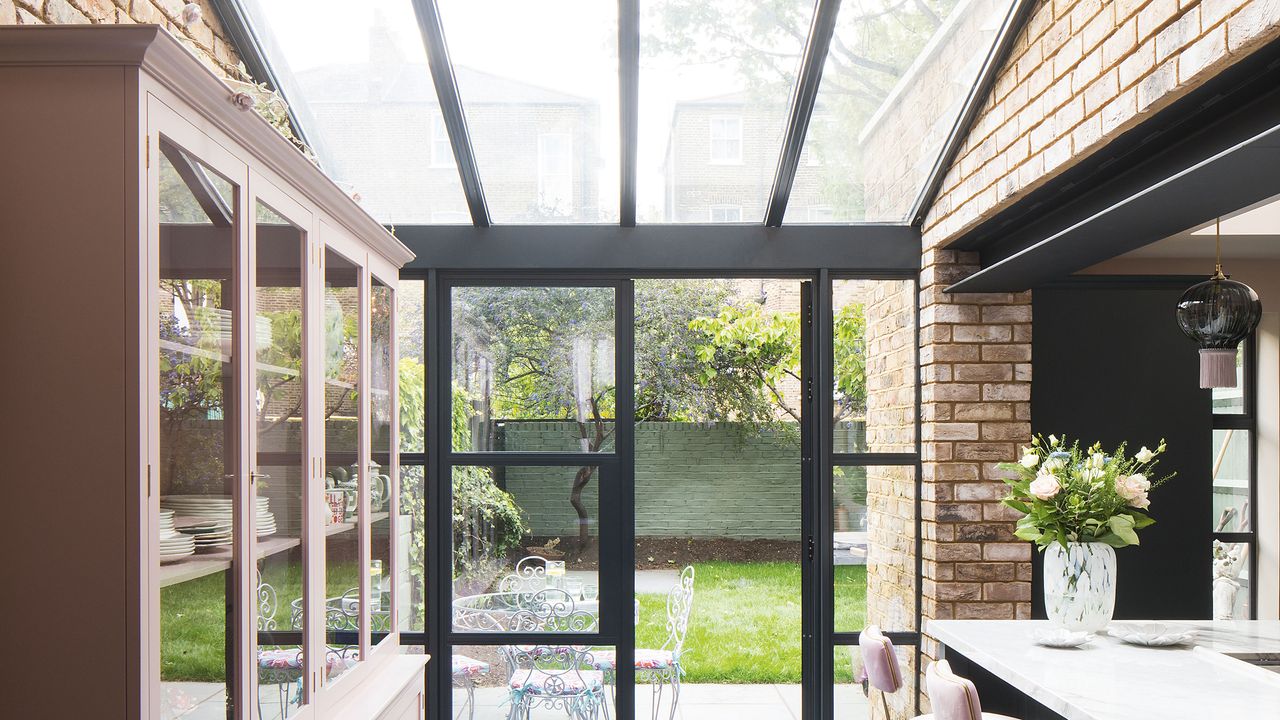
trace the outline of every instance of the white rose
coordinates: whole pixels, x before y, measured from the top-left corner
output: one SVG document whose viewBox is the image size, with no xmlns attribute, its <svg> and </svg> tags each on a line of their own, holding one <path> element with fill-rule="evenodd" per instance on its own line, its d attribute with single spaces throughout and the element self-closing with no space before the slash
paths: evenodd
<svg viewBox="0 0 1280 720">
<path fill-rule="evenodd" d="M 1147 492 L 1150 488 L 1150 483 L 1141 473 L 1128 476 L 1117 476 L 1115 485 L 1117 493 L 1133 507 L 1144 508 L 1148 506 Z"/>
<path fill-rule="evenodd" d="M 1089 467 L 1083 470 L 1081 473 L 1082 478 L 1087 481 L 1092 482 L 1103 477 L 1104 473 L 1102 469 Z"/>
<path fill-rule="evenodd" d="M 1095 453 L 1090 456 L 1088 463 L 1091 468 L 1099 469 L 1104 467 L 1106 460 L 1106 456 L 1100 453 Z"/>
<path fill-rule="evenodd" d="M 1030 484 L 1029 491 L 1033 496 L 1041 500 L 1049 500 L 1061 491 L 1061 487 L 1056 477 L 1050 474 L 1041 474 Z"/>
<path fill-rule="evenodd" d="M 1021 458 L 1020 463 L 1022 466 L 1028 469 L 1034 468 L 1039 462 L 1039 457 L 1036 453 L 1027 451 Z"/>
<path fill-rule="evenodd" d="M 1062 458 L 1050 458 L 1044 462 L 1042 469 L 1046 472 L 1053 472 L 1063 468 L 1066 464 Z"/>
<path fill-rule="evenodd" d="M 1139 463 L 1143 463 L 1144 464 L 1150 462 L 1155 457 L 1155 453 L 1148 449 L 1147 447 L 1143 446 L 1135 456 Z"/>
</svg>

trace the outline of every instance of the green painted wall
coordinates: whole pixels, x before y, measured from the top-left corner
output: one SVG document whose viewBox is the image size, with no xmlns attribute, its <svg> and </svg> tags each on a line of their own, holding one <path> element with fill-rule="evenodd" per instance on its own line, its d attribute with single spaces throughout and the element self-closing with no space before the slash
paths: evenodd
<svg viewBox="0 0 1280 720">
<path fill-rule="evenodd" d="M 636 429 L 636 526 L 637 536 L 798 540 L 800 532 L 800 452 L 797 429 L 761 431 L 734 423 L 639 423 Z M 575 468 L 506 468 L 504 484 L 528 515 L 533 534 L 540 537 L 577 534 L 577 517 L 568 501 Z M 576 451 L 576 425 L 564 422 L 507 422 L 501 428 L 505 447 L 531 451 Z M 591 510 L 591 534 L 598 533 L 598 474 L 583 493 L 584 504 Z M 837 444 L 859 445 L 864 431 L 861 423 L 841 428 Z"/>
</svg>

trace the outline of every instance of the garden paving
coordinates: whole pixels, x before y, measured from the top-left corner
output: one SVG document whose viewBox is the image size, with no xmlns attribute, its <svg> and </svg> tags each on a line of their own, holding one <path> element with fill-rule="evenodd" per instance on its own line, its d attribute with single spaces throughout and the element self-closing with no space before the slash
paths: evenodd
<svg viewBox="0 0 1280 720">
<path fill-rule="evenodd" d="M 689 684 L 682 687 L 676 720 L 799 720 L 801 688 L 799 684 Z M 476 688 L 476 720 L 506 720 L 509 709 L 506 688 Z M 867 700 L 855 685 L 836 685 L 836 710 L 838 720 L 851 720 L 869 717 Z M 651 717 L 651 697 L 646 687 L 641 685 L 637 687 L 637 720 L 646 720 Z M 454 695 L 457 720 L 467 720 L 468 714 L 461 704 L 465 696 L 455 688 Z M 663 695 L 659 717 L 665 720 L 669 717 L 669 688 Z M 532 718 L 564 718 L 562 711 L 533 712 Z"/>
</svg>

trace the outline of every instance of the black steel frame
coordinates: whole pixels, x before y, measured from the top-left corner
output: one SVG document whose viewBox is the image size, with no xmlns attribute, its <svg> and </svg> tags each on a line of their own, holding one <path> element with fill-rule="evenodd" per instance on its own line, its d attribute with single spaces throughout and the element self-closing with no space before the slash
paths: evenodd
<svg viewBox="0 0 1280 720">
<path fill-rule="evenodd" d="M 490 226 L 490 217 L 451 59 L 447 46 L 436 0 L 411 0 L 421 32 L 440 108 L 474 227 L 486 227 Z"/>
<path fill-rule="evenodd" d="M 782 225 L 796 171 L 800 160 L 841 4 L 840 0 L 817 0 L 814 15 L 801 58 L 800 70 L 791 96 L 786 128 L 770 196 L 766 205 L 765 226 L 778 227 Z"/>
<path fill-rule="evenodd" d="M 452 330 L 449 316 L 452 288 L 471 285 L 529 286 L 570 285 L 614 288 L 617 388 L 634 387 L 634 274 L 619 272 L 502 273 L 405 269 L 401 279 L 424 279 L 427 438 L 425 452 L 400 453 L 400 467 L 422 465 L 425 472 L 427 505 L 426 632 L 401 632 L 401 645 L 422 645 L 438 661 L 430 664 L 427 677 L 428 718 L 447 719 L 452 702 L 450 667 L 443 660 L 454 646 L 558 642 L 615 646 L 620 659 L 634 652 L 634 630 L 626 600 L 634 596 L 634 422 L 617 422 L 613 453 L 455 452 L 449 446 L 449 433 L 434 430 L 449 427 L 451 372 L 448 364 Z M 599 467 L 602 629 L 590 635 L 521 635 L 452 631 L 449 533 L 451 483 L 444 482 L 455 466 L 509 467 L 530 465 L 575 468 L 586 465 Z M 805 273 L 772 273 L 770 277 L 791 277 L 802 281 L 802 383 L 804 391 L 801 431 L 802 529 L 807 550 L 802 561 L 802 630 L 802 717 L 827 720 L 834 718 L 834 648 L 858 644 L 858 633 L 834 631 L 831 473 L 834 466 L 912 466 L 916 474 L 916 578 L 914 630 L 886 629 L 893 642 L 914 648 L 919 663 L 921 591 L 919 383 L 916 387 L 915 453 L 834 453 L 832 447 L 832 369 L 833 279 L 896 279 L 912 281 L 915 295 L 919 289 L 918 272 L 903 270 L 895 272 L 833 271 L 822 269 Z M 634 712 L 634 674 L 629 662 L 618 662 L 616 717 L 629 720 Z M 643 277 L 721 277 L 766 276 L 757 272 L 645 273 Z M 618 392 L 618 418 L 635 417 L 632 393 Z M 918 345 L 919 327 L 917 314 L 914 329 Z"/>
<path fill-rule="evenodd" d="M 1250 619 L 1256 619 L 1258 598 L 1258 508 L 1257 487 L 1258 483 L 1257 448 L 1257 336 L 1255 332 L 1244 341 L 1243 360 L 1243 412 L 1234 414 L 1216 413 L 1212 416 L 1213 430 L 1241 430 L 1248 433 L 1249 509 L 1249 530 L 1241 532 L 1213 532 L 1213 539 L 1227 543 L 1239 543 L 1248 545 L 1250 587 L 1249 596 Z"/>
</svg>

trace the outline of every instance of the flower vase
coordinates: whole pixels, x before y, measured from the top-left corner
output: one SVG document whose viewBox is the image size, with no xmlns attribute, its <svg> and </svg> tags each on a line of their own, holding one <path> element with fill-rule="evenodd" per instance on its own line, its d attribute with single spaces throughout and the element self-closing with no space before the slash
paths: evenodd
<svg viewBox="0 0 1280 720">
<path fill-rule="evenodd" d="M 1047 618 L 1055 625 L 1074 631 L 1099 632 L 1110 623 L 1114 611 L 1117 567 L 1114 548 L 1104 543 L 1069 543 L 1066 547 L 1054 541 L 1044 552 L 1044 595 Z"/>
</svg>

